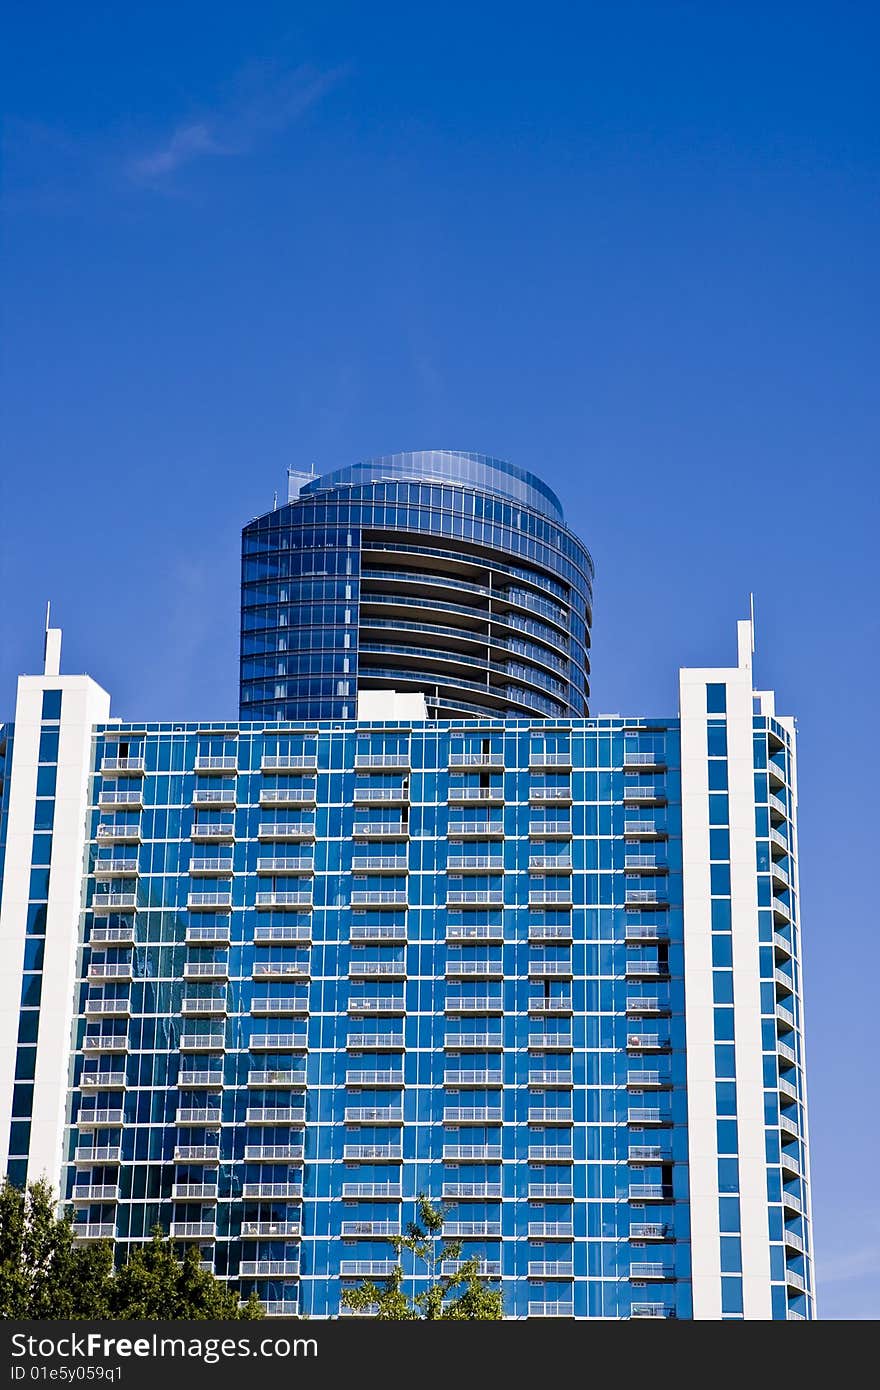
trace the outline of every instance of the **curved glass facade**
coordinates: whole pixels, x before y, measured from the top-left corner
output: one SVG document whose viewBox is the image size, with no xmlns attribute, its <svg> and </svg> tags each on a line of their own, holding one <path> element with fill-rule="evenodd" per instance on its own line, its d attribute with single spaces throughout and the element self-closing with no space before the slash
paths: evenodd
<svg viewBox="0 0 880 1390">
<path fill-rule="evenodd" d="M 424 693 L 431 717 L 452 719 L 490 716 L 575 717 L 587 715 L 593 565 L 588 551 L 564 524 L 559 500 L 538 478 L 502 461 L 471 453 L 424 451 L 382 457 L 314 479 L 295 498 L 243 528 L 240 716 L 245 720 L 355 718 L 358 690 L 392 689 Z"/>
</svg>

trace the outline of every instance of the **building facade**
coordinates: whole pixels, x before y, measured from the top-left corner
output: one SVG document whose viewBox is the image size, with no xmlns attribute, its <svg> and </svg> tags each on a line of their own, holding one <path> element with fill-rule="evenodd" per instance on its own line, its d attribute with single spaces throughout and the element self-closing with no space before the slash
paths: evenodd
<svg viewBox="0 0 880 1390">
<path fill-rule="evenodd" d="M 797 867 L 797 783 L 794 727 L 752 683 L 751 624 L 741 622 L 736 666 L 680 672 L 680 714 L 667 718 L 512 717 L 507 701 L 457 719 L 446 705 L 471 698 L 444 686 L 429 717 L 380 716 L 381 697 L 330 720 L 256 717 L 263 700 L 248 701 L 246 724 L 125 724 L 109 718 L 109 697 L 87 677 L 59 677 L 53 637 L 45 675 L 20 679 L 15 721 L 0 735 L 2 896 L 0 918 L 0 1132 L 4 1166 L 17 1181 L 47 1173 L 74 1205 L 81 1238 L 141 1242 L 158 1221 L 244 1290 L 256 1289 L 270 1312 L 337 1317 L 345 1287 L 391 1269 L 387 1237 L 412 1218 L 420 1191 L 448 1204 L 447 1226 L 502 1284 L 506 1316 L 777 1319 L 814 1317 Z"/>
<path fill-rule="evenodd" d="M 514 466 L 483 455 L 440 450 L 390 455 L 308 481 L 287 503 L 245 526 L 242 543 L 241 720 L 353 719 L 359 693 L 390 688 L 424 693 L 431 718 L 581 717 L 587 714 L 593 565 L 586 548 L 565 525 L 560 502 L 541 480 Z"/>
</svg>

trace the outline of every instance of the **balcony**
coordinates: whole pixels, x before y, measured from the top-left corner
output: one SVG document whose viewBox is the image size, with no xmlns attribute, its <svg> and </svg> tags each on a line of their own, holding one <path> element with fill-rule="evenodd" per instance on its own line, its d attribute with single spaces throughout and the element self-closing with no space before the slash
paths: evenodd
<svg viewBox="0 0 880 1390">
<path fill-rule="evenodd" d="M 233 822 L 229 821 L 196 821 L 193 825 L 189 837 L 195 842 L 232 842 L 235 838 Z"/>
<path fill-rule="evenodd" d="M 305 1110 L 302 1106 L 296 1107 L 251 1107 L 246 1110 L 245 1124 L 257 1126 L 272 1126 L 279 1125 L 289 1127 L 302 1127 L 305 1123 Z"/>
<path fill-rule="evenodd" d="M 285 944 L 293 943 L 307 945 L 311 943 L 311 926 L 307 924 L 274 925 L 270 926 L 257 922 L 254 928 L 254 943 L 258 945 Z"/>
<path fill-rule="evenodd" d="M 395 1260 L 341 1260 L 339 1266 L 339 1276 L 344 1277 L 353 1277 L 373 1279 L 378 1278 L 386 1278 L 392 1273 L 396 1266 Z"/>
<path fill-rule="evenodd" d="M 313 820 L 292 822 L 265 822 L 258 827 L 257 834 L 259 841 L 279 842 L 310 841 L 315 839 L 315 825 Z"/>
<path fill-rule="evenodd" d="M 442 1152 L 442 1160 L 455 1162 L 468 1161 L 480 1162 L 491 1161 L 500 1161 L 502 1154 L 501 1145 L 448 1145 L 444 1144 Z"/>
<path fill-rule="evenodd" d="M 352 829 L 352 834 L 355 839 L 400 840 L 405 840 L 409 838 L 409 826 L 402 821 L 388 822 L 384 821 L 372 822 L 360 822 L 356 820 Z"/>
<path fill-rule="evenodd" d="M 560 1164 L 570 1164 L 573 1157 L 573 1151 L 571 1145 L 539 1145 L 537 1146 L 529 1146 L 528 1153 L 529 1162 Z"/>
<path fill-rule="evenodd" d="M 187 908 L 192 911 L 214 911 L 230 909 L 232 905 L 232 896 L 230 892 L 190 892 L 187 899 Z"/>
<path fill-rule="evenodd" d="M 247 1221 L 241 1223 L 240 1234 L 242 1239 L 275 1239 L 279 1238 L 290 1239 L 302 1237 L 302 1223 L 298 1221 Z"/>
<path fill-rule="evenodd" d="M 216 1235 L 216 1227 L 214 1222 L 171 1222 L 170 1233 L 172 1238 L 192 1240 L 213 1240 Z"/>
<path fill-rule="evenodd" d="M 627 958 L 625 966 L 625 975 L 627 979 L 665 979 L 669 977 L 668 965 L 657 960 Z"/>
<path fill-rule="evenodd" d="M 218 1164 L 220 1160 L 220 1143 L 208 1145 L 176 1145 L 173 1156 L 176 1163 L 195 1163 Z"/>
<path fill-rule="evenodd" d="M 404 1072 L 400 1070 L 354 1070 L 346 1073 L 345 1084 L 348 1088 L 381 1089 L 387 1088 L 396 1089 L 401 1088 L 404 1083 Z"/>
<path fill-rule="evenodd" d="M 177 1083 L 178 1089 L 206 1089 L 214 1091 L 222 1091 L 224 1087 L 224 1078 L 221 1070 L 184 1070 L 179 1072 Z"/>
<path fill-rule="evenodd" d="M 528 1049 L 535 1050 L 569 1052 L 573 1050 L 573 1039 L 571 1034 L 565 1033 L 536 1033 L 528 1035 Z"/>
<path fill-rule="evenodd" d="M 801 1254 L 805 1252 L 805 1244 L 802 1237 L 798 1233 L 786 1229 L 783 1232 L 783 1242 L 787 1249 L 797 1254 Z"/>
<path fill-rule="evenodd" d="M 317 801 L 316 788 L 312 786 L 300 786 L 265 788 L 260 792 L 259 803 L 261 807 L 275 808 L 294 807 L 314 807 Z"/>
<path fill-rule="evenodd" d="M 572 889 L 569 887 L 561 889 L 530 889 L 528 897 L 529 907 L 543 907 L 570 908 L 573 903 Z"/>
<path fill-rule="evenodd" d="M 248 1073 L 247 1082 L 248 1087 L 269 1089 L 276 1088 L 303 1089 L 306 1084 L 306 1073 L 303 1068 L 291 1069 L 275 1069 L 253 1069 Z"/>
<path fill-rule="evenodd" d="M 350 979 L 363 978 L 383 978 L 397 980 L 405 979 L 407 972 L 405 960 L 358 960 L 353 955 L 350 960 L 348 974 Z"/>
<path fill-rule="evenodd" d="M 203 925 L 187 925 L 184 944 L 198 946 L 206 946 L 211 945 L 224 946 L 230 943 L 230 926 L 228 921 L 221 924 Z"/>
<path fill-rule="evenodd" d="M 773 936 L 773 943 L 776 960 L 786 963 L 791 963 L 793 956 L 793 948 L 792 943 L 788 940 L 778 931 L 774 931 Z"/>
<path fill-rule="evenodd" d="M 70 1200 L 76 1205 L 111 1202 L 117 1202 L 119 1190 L 117 1183 L 111 1184 L 74 1187 Z"/>
<path fill-rule="evenodd" d="M 403 1124 L 403 1111 L 401 1107 L 393 1106 L 384 1107 L 346 1107 L 344 1114 L 344 1123 L 352 1125 L 388 1125 L 397 1127 Z"/>
<path fill-rule="evenodd" d="M 199 997 L 195 998 L 183 998 L 181 1005 L 182 1014 L 186 1017 L 191 1016 L 214 1017 L 225 1016 L 227 1009 L 227 1001 L 225 995 L 206 998 Z"/>
<path fill-rule="evenodd" d="M 444 1086 L 465 1089 L 472 1088 L 497 1087 L 503 1085 L 503 1072 L 499 1070 L 465 1070 L 445 1071 L 443 1079 Z"/>
<path fill-rule="evenodd" d="M 529 758 L 529 771 L 549 770 L 562 771 L 572 771 L 572 758 L 570 752 L 562 752 L 531 752 Z"/>
<path fill-rule="evenodd" d="M 556 1240 L 571 1240 L 573 1236 L 573 1222 L 528 1222 L 528 1239 Z"/>
<path fill-rule="evenodd" d="M 244 1155 L 245 1161 L 270 1163 L 285 1162 L 302 1162 L 304 1155 L 303 1145 L 291 1144 L 280 1144 L 258 1145 L 246 1145 Z"/>
<path fill-rule="evenodd" d="M 119 1053 L 128 1051 L 128 1041 L 127 1034 L 113 1034 L 86 1035 L 83 1039 L 82 1050 L 87 1053 Z"/>
<path fill-rule="evenodd" d="M 405 1044 L 404 1033 L 354 1033 L 349 1035 L 346 1041 L 346 1048 L 350 1051 L 372 1051 L 381 1052 L 402 1050 Z"/>
<path fill-rule="evenodd" d="M 528 1084 L 530 1088 L 559 1089 L 571 1089 L 573 1085 L 573 1075 L 571 1071 L 549 1070 L 545 1071 L 530 1071 L 528 1075 Z"/>
<path fill-rule="evenodd" d="M 569 1016 L 574 1012 L 571 998 L 530 998 L 528 1002 L 528 1014 L 539 1014 Z"/>
<path fill-rule="evenodd" d="M 381 855 L 353 855 L 352 860 L 352 868 L 353 872 L 390 873 L 404 876 L 408 871 L 408 862 L 406 858 L 398 855 L 389 856 Z"/>
<path fill-rule="evenodd" d="M 548 960 L 531 960 L 528 967 L 528 975 L 530 979 L 552 978 L 570 980 L 573 975 L 573 969 L 571 961 Z"/>
<path fill-rule="evenodd" d="M 573 1110 L 568 1107 L 529 1107 L 528 1112 L 528 1125 L 563 1126 L 570 1126 L 573 1122 Z"/>
<path fill-rule="evenodd" d="M 194 763 L 194 771 L 198 774 L 213 774 L 234 773 L 238 772 L 237 759 L 235 755 L 212 756 L 198 755 Z"/>
<path fill-rule="evenodd" d="M 448 825 L 448 836 L 465 840 L 472 839 L 504 839 L 504 834 L 503 824 L 501 820 L 485 821 L 457 821 L 450 819 Z"/>
<path fill-rule="evenodd" d="M 399 1163 L 402 1158 L 402 1147 L 398 1144 L 374 1145 L 352 1144 L 344 1144 L 343 1149 L 343 1157 L 345 1161 L 370 1162 L 390 1162 Z"/>
<path fill-rule="evenodd" d="M 793 922 L 792 910 L 791 906 L 775 895 L 772 899 L 772 906 L 774 921 L 778 924 L 789 925 Z"/>
<path fill-rule="evenodd" d="M 572 860 L 570 855 L 550 855 L 538 854 L 529 856 L 528 867 L 530 872 L 538 872 L 568 875 L 572 872 Z"/>
<path fill-rule="evenodd" d="M 654 943 L 669 942 L 669 929 L 667 925 L 654 923 L 642 924 L 637 918 L 629 914 L 624 925 L 624 938 L 627 943 Z"/>
<path fill-rule="evenodd" d="M 317 767 L 317 757 L 313 754 L 284 754 L 280 755 L 264 755 L 261 761 L 261 771 L 315 771 Z"/>
<path fill-rule="evenodd" d="M 625 820 L 623 828 L 624 837 L 629 839 L 648 840 L 663 840 L 668 838 L 666 828 L 660 826 L 652 819 L 638 819 L 636 820 Z"/>
<path fill-rule="evenodd" d="M 447 923 L 446 932 L 446 942 L 478 943 L 484 941 L 501 941 L 503 937 L 503 926 L 499 924 L 487 924 Z"/>
<path fill-rule="evenodd" d="M 636 871 L 641 874 L 650 875 L 668 875 L 668 864 L 664 861 L 658 860 L 656 854 L 642 854 L 625 854 L 624 861 L 624 869 L 629 872 Z"/>
<path fill-rule="evenodd" d="M 221 1122 L 221 1112 L 219 1108 L 184 1108 L 177 1109 L 175 1123 L 180 1127 L 199 1127 L 206 1126 L 210 1128 L 217 1128 Z"/>
<path fill-rule="evenodd" d="M 806 1283 L 803 1277 L 798 1273 L 790 1268 L 786 1268 L 785 1273 L 785 1282 L 789 1289 L 801 1293 L 806 1292 Z"/>
<path fill-rule="evenodd" d="M 571 943 L 573 939 L 572 928 L 570 924 L 536 923 L 530 923 L 528 931 L 528 938 L 530 942 L 551 942 L 559 944 Z"/>
<path fill-rule="evenodd" d="M 634 889 L 626 889 L 624 904 L 627 911 L 650 909 L 664 909 L 669 906 L 666 895 L 656 890 Z"/>
<path fill-rule="evenodd" d="M 391 787 L 376 787 L 356 784 L 353 790 L 353 801 L 355 805 L 367 804 L 406 805 L 409 800 L 409 791 L 407 786 Z"/>
<path fill-rule="evenodd" d="M 394 1222 L 365 1220 L 367 1221 L 344 1221 L 341 1226 L 341 1234 L 343 1238 L 382 1239 L 399 1234 L 399 1225 Z"/>
<path fill-rule="evenodd" d="M 350 999 L 347 1012 L 351 1015 L 392 1016 L 404 1015 L 406 1011 L 406 1006 L 403 997 Z"/>
<path fill-rule="evenodd" d="M 528 1302 L 528 1317 L 546 1317 L 550 1318 L 559 1317 L 574 1317 L 574 1306 L 572 1302 L 554 1301 L 556 1302 Z"/>
<path fill-rule="evenodd" d="M 499 980 L 503 978 L 504 973 L 501 961 L 481 960 L 460 960 L 447 962 L 445 969 L 445 978 L 450 979 L 473 978 Z"/>
<path fill-rule="evenodd" d="M 573 1197 L 573 1187 L 571 1183 L 528 1183 L 528 1198 L 532 1200 L 551 1201 L 555 1200 L 570 1201 Z"/>
<path fill-rule="evenodd" d="M 405 889 L 369 890 L 357 890 L 353 889 L 350 894 L 351 905 L 357 907 L 407 907 L 407 893 Z"/>
<path fill-rule="evenodd" d="M 631 1304 L 630 1318 L 676 1318 L 675 1309 L 661 1303 L 646 1303 L 641 1302 Z"/>
<path fill-rule="evenodd" d="M 269 1183 L 256 1182 L 254 1183 L 244 1183 L 242 1189 L 242 1196 L 246 1199 L 294 1200 L 302 1199 L 302 1188 L 300 1183 Z"/>
<path fill-rule="evenodd" d="M 184 1052 L 223 1052 L 225 1045 L 225 1036 L 223 1032 L 209 1032 L 183 1034 L 180 1039 L 180 1050 Z"/>
<path fill-rule="evenodd" d="M 654 784 L 628 783 L 625 779 L 623 790 L 623 800 L 625 805 L 665 805 L 667 798 L 666 788 L 662 785 Z"/>
<path fill-rule="evenodd" d="M 504 1011 L 503 1002 L 500 996 L 494 998 L 486 996 L 476 996 L 471 998 L 454 999 L 447 997 L 445 1004 L 445 1011 L 446 1015 L 477 1016 L 483 1015 L 488 1016 L 501 1015 Z"/>
<path fill-rule="evenodd" d="M 373 752 L 369 754 L 355 754 L 354 765 L 356 771 L 366 770 L 381 771 L 409 771 L 411 762 L 409 752 Z"/>
<path fill-rule="evenodd" d="M 309 908 L 312 904 L 312 892 L 311 887 L 307 889 L 294 891 L 279 891 L 259 892 L 255 893 L 255 905 L 258 910 L 276 909 L 283 910 Z"/>
<path fill-rule="evenodd" d="M 467 855 L 455 855 L 449 854 L 447 858 L 447 871 L 461 873 L 503 873 L 504 865 L 503 857 L 499 855 L 485 855 L 481 856 Z"/>
<path fill-rule="evenodd" d="M 183 973 L 184 980 L 228 980 L 229 970 L 227 962 L 211 962 L 188 962 L 184 964 Z"/>
<path fill-rule="evenodd" d="M 78 1166 L 107 1165 L 115 1165 L 121 1162 L 122 1153 L 120 1145 L 79 1146 L 74 1152 L 74 1163 Z"/>
<path fill-rule="evenodd" d="M 233 872 L 233 860 L 229 857 L 194 857 L 190 859 L 189 872 L 191 877 L 210 876 L 217 876 L 230 877 Z"/>
<path fill-rule="evenodd" d="M 87 999 L 85 1006 L 86 1017 L 129 1017 L 131 1012 L 130 1000 L 118 998 Z"/>
<path fill-rule="evenodd" d="M 667 1127 L 672 1125 L 672 1117 L 669 1112 L 656 1108 L 647 1108 L 640 1107 L 627 1109 L 627 1125 L 641 1127 Z"/>
<path fill-rule="evenodd" d="M 501 1183 L 451 1183 L 443 1182 L 441 1194 L 443 1199 L 470 1200 L 501 1199 Z"/>
<path fill-rule="evenodd" d="M 572 805 L 572 794 L 570 786 L 559 785 L 555 786 L 533 787 L 529 789 L 528 798 L 530 805 Z"/>
<path fill-rule="evenodd" d="M 479 909 L 502 906 L 504 899 L 503 890 L 468 890 L 448 888 L 446 898 L 446 908 L 471 909 Z"/>
<path fill-rule="evenodd" d="M 100 770 L 102 777 L 113 776 L 142 776 L 145 771 L 145 759 L 141 756 L 124 756 L 114 757 L 105 755 L 102 759 Z"/>
<path fill-rule="evenodd" d="M 464 1108 L 458 1107 L 448 1108 L 443 1111 L 443 1125 L 468 1125 L 499 1124 L 502 1120 L 502 1111 L 500 1107 L 482 1107 Z"/>
<path fill-rule="evenodd" d="M 214 807 L 234 807 L 236 803 L 236 793 L 234 787 L 217 786 L 208 788 L 199 788 L 193 791 L 192 804 L 197 807 L 209 806 Z"/>
<path fill-rule="evenodd" d="M 138 872 L 138 857 L 127 857 L 125 858 L 100 859 L 95 862 L 94 875 L 97 880 L 119 878 L 136 876 Z"/>
<path fill-rule="evenodd" d="M 527 1278 L 532 1279 L 572 1279 L 574 1275 L 573 1263 L 568 1261 L 530 1261 L 528 1265 Z"/>
<path fill-rule="evenodd" d="M 124 1070 L 114 1070 L 112 1071 L 99 1071 L 83 1072 L 80 1079 L 80 1089 L 84 1091 L 93 1090 L 101 1090 L 126 1089 L 126 1074 Z"/>
<path fill-rule="evenodd" d="M 655 996 L 631 996 L 626 999 L 626 1014 L 636 1016 L 657 1016 L 671 1013 L 669 1002 Z"/>
<path fill-rule="evenodd" d="M 92 904 L 92 909 L 95 914 L 105 914 L 115 911 L 134 911 L 137 906 L 137 892 L 114 892 L 105 894 L 95 893 Z"/>
<path fill-rule="evenodd" d="M 671 1042 L 668 1037 L 660 1034 L 636 1033 L 627 1034 L 626 1043 L 627 1050 L 641 1052 L 665 1052 L 671 1050 Z"/>
<path fill-rule="evenodd" d="M 252 1000 L 250 1013 L 254 1017 L 292 1017 L 308 1014 L 309 1009 L 308 999 L 304 997 L 274 998 L 260 997 Z"/>
<path fill-rule="evenodd" d="M 282 1259 L 278 1260 L 268 1259 L 251 1261 L 241 1260 L 239 1267 L 239 1277 L 260 1278 L 278 1278 L 295 1277 L 299 1275 L 299 1261 Z"/>
<path fill-rule="evenodd" d="M 778 994 L 784 997 L 794 995 L 794 982 L 792 978 L 782 970 L 778 968 L 774 970 L 774 980 Z"/>
<path fill-rule="evenodd" d="M 672 1078 L 657 1071 L 638 1070 L 628 1073 L 626 1079 L 627 1088 L 637 1090 L 653 1090 L 672 1089 Z"/>
<path fill-rule="evenodd" d="M 666 1223 L 660 1222 L 652 1223 L 634 1223 L 629 1225 L 628 1239 L 635 1242 L 645 1242 L 666 1241 L 668 1228 Z"/>
<path fill-rule="evenodd" d="M 116 1231 L 115 1222 L 107 1223 L 91 1223 L 74 1226 L 74 1235 L 78 1241 L 114 1240 Z"/>
<path fill-rule="evenodd" d="M 103 789 L 99 794 L 98 805 L 100 809 L 111 808 L 140 809 L 143 804 L 143 796 L 142 789 L 137 789 L 108 791 Z"/>
<path fill-rule="evenodd" d="M 366 942 L 405 941 L 407 937 L 407 931 L 405 925 L 401 924 L 366 925 L 354 920 L 351 924 L 349 934 L 351 942 Z"/>
<path fill-rule="evenodd" d="M 500 1034 L 480 1033 L 448 1033 L 443 1044 L 445 1050 L 451 1053 L 473 1051 L 500 1051 L 504 1045 Z"/>
<path fill-rule="evenodd" d="M 452 1221 L 444 1223 L 443 1233 L 445 1238 L 453 1239 L 464 1238 L 501 1238 L 501 1223 L 492 1221 L 460 1222 Z"/>
<path fill-rule="evenodd" d="M 342 1190 L 343 1199 L 376 1200 L 387 1200 L 398 1201 L 401 1196 L 401 1187 L 399 1183 L 344 1183 Z"/>
<path fill-rule="evenodd" d="M 123 926 L 112 926 L 96 924 L 93 925 L 89 940 L 89 945 L 128 945 L 134 943 L 134 924 Z"/>
<path fill-rule="evenodd" d="M 495 787 L 469 786 L 465 787 L 449 787 L 447 795 L 448 805 L 469 804 L 476 803 L 490 805 L 503 805 L 504 801 L 503 787 L 499 786 Z"/>
<path fill-rule="evenodd" d="M 628 1191 L 628 1201 L 632 1203 L 671 1203 L 674 1199 L 671 1186 L 660 1184 L 630 1184 Z"/>
<path fill-rule="evenodd" d="M 252 977 L 256 980 L 264 979 L 272 980 L 297 979 L 307 981 L 312 973 L 309 963 L 294 961 L 270 961 L 268 962 L 256 962 L 252 969 Z"/>
<path fill-rule="evenodd" d="M 140 824 L 111 822 L 98 825 L 96 833 L 97 840 L 104 843 L 134 843 L 139 841 L 141 837 Z"/>
<path fill-rule="evenodd" d="M 503 772 L 505 767 L 503 753 L 499 751 L 486 753 L 450 753 L 448 761 L 448 769 L 483 769 Z"/>
<path fill-rule="evenodd" d="M 121 1126 L 124 1121 L 124 1110 L 120 1107 L 96 1109 L 85 1108 L 80 1110 L 77 1120 L 77 1126 L 80 1130 L 97 1129 Z"/>
<path fill-rule="evenodd" d="M 671 1149 L 664 1145 L 638 1145 L 629 1147 L 627 1154 L 627 1163 L 632 1164 L 667 1163 L 672 1161 Z"/>
<path fill-rule="evenodd" d="M 87 980 L 92 981 L 131 981 L 133 977 L 133 968 L 131 962 L 119 963 L 111 963 L 91 961 L 87 969 Z"/>
</svg>

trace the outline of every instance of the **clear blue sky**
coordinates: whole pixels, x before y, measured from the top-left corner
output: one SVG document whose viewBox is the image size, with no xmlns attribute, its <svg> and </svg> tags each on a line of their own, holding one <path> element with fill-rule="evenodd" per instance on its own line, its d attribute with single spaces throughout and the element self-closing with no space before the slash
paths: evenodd
<svg viewBox="0 0 880 1390">
<path fill-rule="evenodd" d="M 65 630 L 65 670 L 87 670 L 113 691 L 116 712 L 132 718 L 222 718 L 236 715 L 239 526 L 270 506 L 288 465 L 325 470 L 380 452 L 447 446 L 495 453 L 541 474 L 559 493 L 597 561 L 594 712 L 675 713 L 677 667 L 733 660 L 735 623 L 755 590 L 758 616 L 757 679 L 800 719 L 802 872 L 815 1214 L 822 1314 L 880 1317 L 880 1207 L 877 1200 L 876 908 L 859 887 L 874 856 L 877 771 L 878 291 L 880 124 L 876 76 L 880 12 L 872 3 L 516 3 L 372 4 L 274 0 L 64 5 L 50 1 L 6 11 L 3 299 L 5 445 L 0 489 L 0 713 L 12 713 L 15 674 L 38 668 L 45 598 Z"/>
</svg>

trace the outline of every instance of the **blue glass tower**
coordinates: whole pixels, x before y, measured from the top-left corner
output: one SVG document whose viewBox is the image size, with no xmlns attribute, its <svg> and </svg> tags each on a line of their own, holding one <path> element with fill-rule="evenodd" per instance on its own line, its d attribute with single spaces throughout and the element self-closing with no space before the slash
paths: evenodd
<svg viewBox="0 0 880 1390">
<path fill-rule="evenodd" d="M 560 503 L 544 482 L 510 464 L 478 454 L 436 450 L 386 456 L 310 480 L 287 504 L 251 522 L 243 531 L 240 717 L 244 720 L 354 718 L 359 691 L 391 688 L 424 693 L 431 717 L 575 717 L 587 714 L 593 565 L 587 550 L 565 525 Z"/>
</svg>

